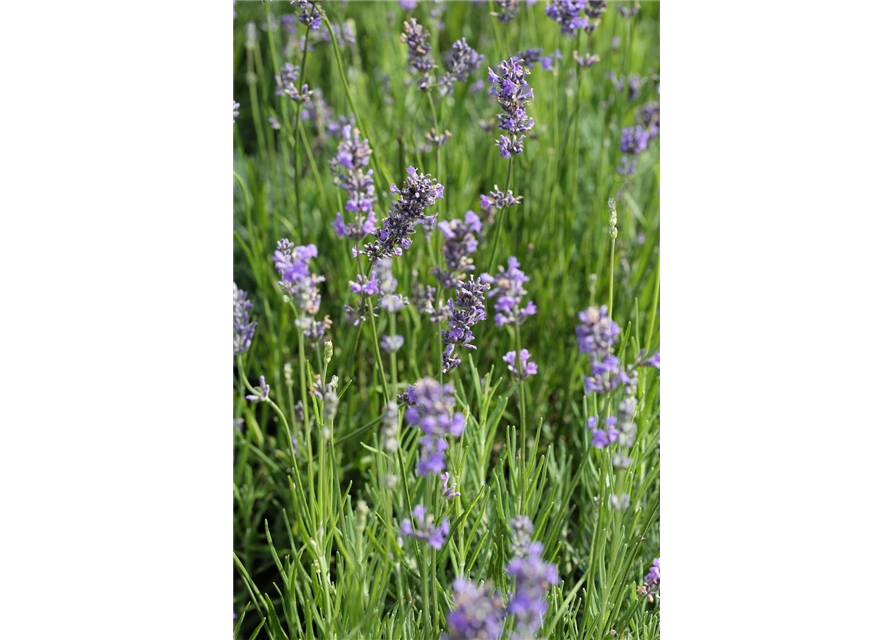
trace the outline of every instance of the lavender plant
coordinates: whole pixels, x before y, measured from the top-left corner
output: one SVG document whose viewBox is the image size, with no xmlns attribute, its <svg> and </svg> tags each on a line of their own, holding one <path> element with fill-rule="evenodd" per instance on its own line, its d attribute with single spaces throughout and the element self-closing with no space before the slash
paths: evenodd
<svg viewBox="0 0 893 640">
<path fill-rule="evenodd" d="M 234 639 L 377 638 L 566 638 L 570 640 L 658 639 L 660 530 L 659 79 L 659 3 L 606 12 L 606 2 L 328 3 L 240 3 L 234 25 L 234 283 L 233 339 Z M 481 91 L 484 59 L 489 61 L 490 98 Z"/>
</svg>

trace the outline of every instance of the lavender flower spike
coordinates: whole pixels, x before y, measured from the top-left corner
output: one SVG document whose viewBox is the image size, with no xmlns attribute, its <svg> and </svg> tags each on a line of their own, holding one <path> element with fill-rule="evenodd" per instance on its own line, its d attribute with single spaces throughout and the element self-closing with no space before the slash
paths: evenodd
<svg viewBox="0 0 893 640">
<path fill-rule="evenodd" d="M 451 56 L 446 63 L 446 72 L 439 80 L 440 90 L 443 95 L 447 95 L 453 92 L 453 86 L 456 81 L 465 81 L 469 75 L 479 68 L 483 60 L 483 56 L 469 46 L 464 38 L 453 43 Z"/>
<path fill-rule="evenodd" d="M 238 110 L 240 106 L 240 104 L 234 100 L 233 101 L 233 124 L 235 124 L 235 117 L 239 115 L 239 111 Z"/>
<path fill-rule="evenodd" d="M 339 237 L 347 237 L 356 240 L 374 232 L 377 220 L 372 207 L 376 200 L 372 169 L 365 170 L 369 163 L 372 152 L 367 139 L 360 140 L 358 129 L 346 125 L 340 130 L 343 140 L 339 143 L 337 157 L 330 159 L 330 168 L 335 178 L 335 184 L 346 191 L 348 195 L 345 209 L 356 214 L 353 223 L 345 224 L 340 211 L 336 215 L 336 221 L 331 224 Z"/>
<path fill-rule="evenodd" d="M 505 614 L 503 599 L 499 593 L 483 587 L 478 587 L 472 582 L 459 576 L 453 583 L 453 606 L 447 618 L 447 632 L 441 636 L 441 640 L 467 640 L 494 639 L 501 637 L 503 621 Z"/>
<path fill-rule="evenodd" d="M 536 313 L 537 307 L 531 300 L 521 307 L 522 298 L 527 292 L 522 285 L 530 279 L 519 268 L 519 261 L 512 255 L 508 260 L 508 268 L 499 265 L 497 275 L 484 274 L 480 277 L 482 281 L 493 285 L 493 289 L 488 293 L 488 297 L 498 296 L 495 307 L 496 311 L 495 322 L 498 327 L 507 324 L 521 324 L 530 316 Z"/>
<path fill-rule="evenodd" d="M 249 299 L 247 293 L 239 289 L 233 282 L 233 341 L 234 355 L 238 355 L 247 351 L 253 338 L 257 322 L 249 322 L 250 318 L 249 312 L 254 307 Z"/>
<path fill-rule="evenodd" d="M 621 152 L 629 154 L 638 155 L 647 149 L 650 138 L 649 130 L 644 129 L 639 125 L 635 126 L 622 129 L 621 134 Z"/>
<path fill-rule="evenodd" d="M 587 27 L 588 22 L 581 14 L 587 7 L 587 0 L 554 0 L 546 6 L 546 15 L 560 25 L 560 31 L 568 36 L 573 37 L 576 30 Z"/>
<path fill-rule="evenodd" d="M 320 29 L 322 20 L 324 13 L 317 4 L 325 0 L 317 0 L 312 4 L 307 0 L 291 0 L 290 4 L 299 6 L 301 10 L 301 14 L 296 18 L 303 24 L 309 26 L 312 30 L 316 30 Z"/>
<path fill-rule="evenodd" d="M 605 429 L 598 428 L 598 416 L 588 418 L 587 428 L 592 432 L 593 436 L 592 440 L 590 444 L 594 445 L 597 449 L 602 449 L 617 440 L 619 436 L 619 431 L 613 426 L 617 423 L 617 418 L 612 416 L 605 419 Z"/>
<path fill-rule="evenodd" d="M 480 234 L 482 230 L 482 224 L 480 219 L 472 210 L 465 213 L 464 222 L 457 219 L 447 222 L 442 222 L 437 225 L 445 237 L 444 251 L 446 270 L 436 266 L 434 275 L 445 288 L 456 288 L 465 277 L 465 273 L 475 269 L 471 256 L 477 250 L 477 239 L 476 234 Z"/>
<path fill-rule="evenodd" d="M 461 413 L 453 413 L 455 403 L 453 386 L 446 384 L 442 386 L 432 378 L 427 377 L 410 386 L 400 399 L 411 405 L 406 409 L 405 418 L 407 423 L 418 427 L 425 435 L 419 440 L 423 450 L 416 469 L 420 476 L 432 473 L 442 473 L 445 469 L 444 453 L 447 448 L 446 436 L 457 437 L 461 436 L 465 428 L 465 416 Z"/>
<path fill-rule="evenodd" d="M 280 70 L 279 75 L 275 77 L 277 87 L 275 91 L 275 95 L 280 96 L 285 96 L 293 101 L 303 103 L 309 100 L 312 92 L 309 90 L 309 86 L 305 84 L 299 89 L 295 84 L 299 79 L 299 67 L 286 62 Z"/>
<path fill-rule="evenodd" d="M 435 67 L 430 57 L 431 46 L 428 41 L 430 33 L 417 23 L 416 19 L 412 18 L 409 22 L 404 22 L 404 32 L 401 36 L 401 42 L 408 45 L 407 59 L 414 72 L 419 75 L 418 86 L 419 90 L 426 91 L 431 88 L 431 70 Z"/>
<path fill-rule="evenodd" d="M 449 524 L 446 516 L 443 517 L 440 524 L 435 526 L 433 516 L 426 514 L 426 508 L 422 505 L 416 505 L 412 511 L 412 515 L 415 519 L 417 523 L 417 528 L 413 527 L 411 518 L 407 518 L 402 521 L 400 529 L 401 535 L 414 538 L 423 541 L 435 549 L 441 549 L 446 540 L 446 537 L 449 533 Z"/>
<path fill-rule="evenodd" d="M 521 349 L 520 352 L 514 351 L 510 351 L 503 356 L 503 361 L 507 363 L 509 371 L 515 379 L 523 379 L 535 375 L 538 370 L 537 364 L 529 360 L 530 356 L 528 349 Z M 516 359 L 520 353 L 520 368 L 516 364 Z"/>
<path fill-rule="evenodd" d="M 259 391 L 260 396 L 252 394 L 246 396 L 246 399 L 254 403 L 265 401 L 269 399 L 270 385 L 265 383 L 265 378 L 262 374 L 259 379 L 259 387 L 254 390 Z"/>
<path fill-rule="evenodd" d="M 523 67 L 518 59 L 512 57 L 500 63 L 499 68 L 501 75 L 496 74 L 491 67 L 488 77 L 491 87 L 491 95 L 496 96 L 497 102 L 504 112 L 498 115 L 498 127 L 512 136 L 501 136 L 497 144 L 503 157 L 509 158 L 523 151 L 523 134 L 534 126 L 534 120 L 526 115 L 527 102 L 533 99 L 533 91 L 525 79 L 526 75 L 530 73 L 529 69 Z"/>
<path fill-rule="evenodd" d="M 361 252 L 369 257 L 370 261 L 374 263 L 384 257 L 400 256 L 412 244 L 411 237 L 415 231 L 415 227 L 427 220 L 433 222 L 435 216 L 425 216 L 425 209 L 433 205 L 438 198 L 443 198 L 443 185 L 439 184 L 428 174 L 421 174 L 410 165 L 407 170 L 409 176 L 405 181 L 402 189 L 397 189 L 396 185 L 391 185 L 391 194 L 396 197 L 388 216 L 382 223 L 381 228 L 374 233 L 375 239 L 372 243 L 366 244 Z"/>
<path fill-rule="evenodd" d="M 532 542 L 527 546 L 526 553 L 511 560 L 506 567 L 506 572 L 515 579 L 515 589 L 507 611 L 515 616 L 516 628 L 512 637 L 518 640 L 530 640 L 536 637 L 548 608 L 548 604 L 545 599 L 545 593 L 549 586 L 558 584 L 559 578 L 556 566 L 542 559 L 543 544 L 539 542 Z"/>
<path fill-rule="evenodd" d="M 508 23 L 518 16 L 520 0 L 495 0 L 495 4 L 500 8 L 499 12 L 494 14 L 504 23 Z"/>
<path fill-rule="evenodd" d="M 449 311 L 447 322 L 450 329 L 441 331 L 442 335 L 442 342 L 447 345 L 443 353 L 443 372 L 447 373 L 458 366 L 461 360 L 454 355 L 456 348 L 461 346 L 473 350 L 477 349 L 471 343 L 474 338 L 470 328 L 475 324 L 486 318 L 486 312 L 484 302 L 484 293 L 490 288 L 489 284 L 484 283 L 481 278 L 476 279 L 473 277 L 459 285 L 455 297 L 450 299 L 447 304 Z"/>
<path fill-rule="evenodd" d="M 283 291 L 292 298 L 299 315 L 295 322 L 298 327 L 304 331 L 304 335 L 312 342 L 319 342 L 331 323 L 327 315 L 322 321 L 317 321 L 313 318 L 319 310 L 320 302 L 319 285 L 326 278 L 310 273 L 309 261 L 319 253 L 315 245 L 296 246 L 287 239 L 282 239 L 277 244 L 277 248 L 272 257 L 275 267 L 281 278 L 279 284 Z"/>
</svg>

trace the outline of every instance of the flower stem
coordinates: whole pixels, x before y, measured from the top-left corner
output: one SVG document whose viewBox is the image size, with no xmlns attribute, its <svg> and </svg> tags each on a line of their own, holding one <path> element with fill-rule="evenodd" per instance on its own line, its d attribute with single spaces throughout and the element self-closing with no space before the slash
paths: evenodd
<svg viewBox="0 0 893 640">
<path fill-rule="evenodd" d="M 492 272 L 495 257 L 496 249 L 498 245 L 500 237 L 506 210 L 509 207 L 505 206 L 500 211 L 500 216 L 497 225 L 497 233 L 493 245 L 488 265 L 488 272 Z M 513 157 L 509 158 L 506 182 L 506 193 L 509 191 L 511 176 L 512 171 Z"/>
</svg>

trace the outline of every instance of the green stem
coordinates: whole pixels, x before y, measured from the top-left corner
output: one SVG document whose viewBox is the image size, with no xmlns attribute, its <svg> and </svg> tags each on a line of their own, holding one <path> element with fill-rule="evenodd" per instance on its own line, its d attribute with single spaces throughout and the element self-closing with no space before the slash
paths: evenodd
<svg viewBox="0 0 893 640">
<path fill-rule="evenodd" d="M 493 268 L 496 251 L 500 237 L 507 206 L 500 209 L 500 216 L 497 225 L 497 233 L 493 245 L 488 265 L 488 273 L 492 272 Z M 512 170 L 513 157 L 509 158 L 506 182 L 506 194 L 509 190 Z"/>
</svg>

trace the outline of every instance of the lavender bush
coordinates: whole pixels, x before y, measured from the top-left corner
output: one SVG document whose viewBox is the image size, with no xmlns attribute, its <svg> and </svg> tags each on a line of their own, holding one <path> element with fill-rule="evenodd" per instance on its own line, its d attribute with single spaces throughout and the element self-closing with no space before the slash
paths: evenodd
<svg viewBox="0 0 893 640">
<path fill-rule="evenodd" d="M 338 3 L 297 0 L 291 3 L 239 3 L 234 21 L 234 214 L 233 337 L 234 639 L 307 640 L 313 638 L 655 640 L 660 637 L 660 177 L 659 3 L 609 5 L 599 0 Z"/>
</svg>

